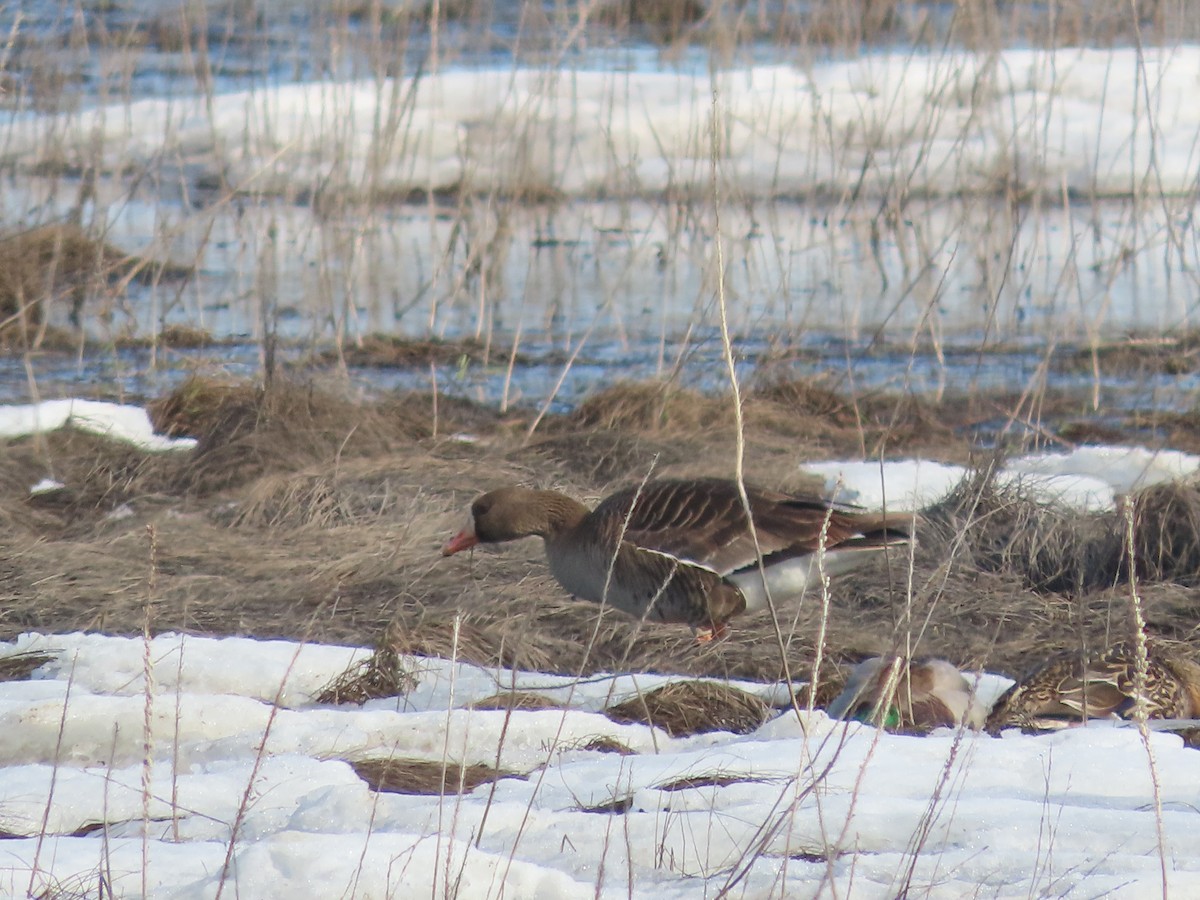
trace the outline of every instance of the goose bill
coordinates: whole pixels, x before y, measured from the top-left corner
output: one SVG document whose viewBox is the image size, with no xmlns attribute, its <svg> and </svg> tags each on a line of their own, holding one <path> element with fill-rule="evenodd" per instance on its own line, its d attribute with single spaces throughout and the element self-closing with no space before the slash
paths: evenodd
<svg viewBox="0 0 1200 900">
<path fill-rule="evenodd" d="M 449 556 L 470 548 L 478 544 L 479 540 L 474 531 L 473 526 L 468 526 L 444 544 L 441 552 L 443 556 Z"/>
</svg>

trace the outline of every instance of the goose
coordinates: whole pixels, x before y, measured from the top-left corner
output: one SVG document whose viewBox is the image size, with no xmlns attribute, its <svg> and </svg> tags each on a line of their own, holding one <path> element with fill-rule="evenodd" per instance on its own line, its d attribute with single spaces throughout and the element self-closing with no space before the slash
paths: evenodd
<svg viewBox="0 0 1200 900">
<path fill-rule="evenodd" d="M 543 538 L 550 571 L 564 590 L 581 599 L 607 604 L 642 620 L 689 625 L 701 642 L 726 635 L 728 619 L 743 612 L 768 608 L 768 595 L 776 601 L 801 594 L 820 566 L 826 575 L 841 575 L 883 550 L 909 542 L 908 515 L 866 512 L 813 497 L 795 496 L 746 486 L 754 528 L 752 532 L 736 481 L 712 478 L 655 480 L 611 494 L 593 510 L 563 492 L 509 486 L 481 495 L 472 503 L 467 525 L 441 548 L 445 557 L 476 546 L 535 536 Z"/>
<path fill-rule="evenodd" d="M 885 728 L 925 732 L 937 727 L 966 725 L 975 729 L 983 728 L 988 711 L 977 699 L 971 682 L 952 663 L 939 659 L 911 661 L 898 657 L 874 657 L 862 661 L 852 668 L 843 692 L 829 705 L 827 712 L 831 718 L 860 720 Z"/>
<path fill-rule="evenodd" d="M 1011 726 L 1033 731 L 1055 730 L 1083 723 L 1087 719 L 1134 719 L 1137 702 L 1137 650 L 1134 642 L 1116 643 L 1104 652 L 1085 657 L 1078 652 L 1058 655 L 1014 685 L 997 700 L 986 724 L 992 732 Z M 1200 665 L 1160 641 L 1150 640 L 1146 645 L 1147 667 L 1143 691 L 1147 718 L 1190 719 L 1200 717 Z"/>
</svg>

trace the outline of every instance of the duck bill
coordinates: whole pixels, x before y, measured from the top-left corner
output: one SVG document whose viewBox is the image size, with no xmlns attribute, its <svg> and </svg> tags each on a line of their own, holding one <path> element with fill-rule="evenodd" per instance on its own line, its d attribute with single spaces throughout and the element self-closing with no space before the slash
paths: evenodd
<svg viewBox="0 0 1200 900">
<path fill-rule="evenodd" d="M 478 545 L 479 541 L 472 528 L 469 527 L 464 529 L 444 544 L 441 551 L 443 556 L 449 556 Z"/>
</svg>

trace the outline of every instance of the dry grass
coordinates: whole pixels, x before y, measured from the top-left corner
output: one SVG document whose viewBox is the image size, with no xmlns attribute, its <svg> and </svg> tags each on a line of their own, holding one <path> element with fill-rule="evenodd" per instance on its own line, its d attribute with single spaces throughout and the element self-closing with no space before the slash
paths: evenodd
<svg viewBox="0 0 1200 900">
<path fill-rule="evenodd" d="M 490 361 L 489 348 L 484 342 L 471 338 L 451 341 L 435 339 L 416 339 L 393 335 L 371 334 L 338 349 L 323 351 L 317 358 L 325 362 L 343 362 L 347 365 L 377 368 L 427 368 L 431 365 L 451 365 L 486 364 Z M 525 358 L 519 354 L 515 362 L 523 364 Z"/>
<path fill-rule="evenodd" d="M 766 722 L 770 715 L 770 707 L 756 696 L 724 684 L 705 681 L 681 681 L 673 682 L 624 702 L 607 708 L 604 714 L 617 723 L 640 723 L 663 729 L 674 738 L 716 731 L 728 731 L 738 734 L 750 733 Z"/>
<path fill-rule="evenodd" d="M 607 802 L 589 806 L 582 806 L 575 808 L 581 812 L 602 815 L 622 815 L 628 812 L 633 806 L 633 795 L 622 795 L 614 798 Z"/>
<path fill-rule="evenodd" d="M 418 676 L 405 666 L 399 654 L 385 644 L 377 648 L 370 657 L 353 665 L 314 696 L 314 702 L 329 704 L 352 703 L 360 706 L 369 700 L 383 698 L 405 696 L 419 685 Z"/>
<path fill-rule="evenodd" d="M 710 772 L 683 777 L 657 785 L 655 789 L 666 792 L 673 792 L 703 787 L 724 787 L 732 784 L 747 783 L 765 783 L 768 779 L 752 777 L 744 773 L 716 772 Z"/>
<path fill-rule="evenodd" d="M 35 651 L 28 651 L 6 655 L 0 658 L 0 682 L 28 680 L 34 671 L 55 658 L 53 654 L 44 653 Z"/>
<path fill-rule="evenodd" d="M 507 777 L 514 777 L 515 773 L 506 772 L 481 764 L 464 765 L 452 762 L 399 758 L 379 758 L 348 761 L 355 772 L 374 791 L 416 795 L 453 795 L 469 792 L 481 785 Z"/>
<path fill-rule="evenodd" d="M 192 275 L 191 268 L 158 262 L 124 252 L 90 235 L 78 225 L 65 222 L 12 232 L 0 237 L 0 344 L 30 345 L 36 343 L 38 327 L 47 320 L 46 306 L 63 302 L 69 303 L 72 321 L 77 321 L 88 294 L 108 286 L 111 281 L 136 278 L 145 281 L 161 278 L 182 278 Z"/>
<path fill-rule="evenodd" d="M 496 694 L 471 703 L 470 708 L 476 710 L 517 710 L 533 711 L 563 708 L 562 705 L 548 698 L 536 693 L 515 691 Z"/>
<path fill-rule="evenodd" d="M 614 753 L 624 756 L 637 755 L 636 751 L 620 741 L 609 736 L 597 735 L 572 744 L 563 745 L 561 749 L 566 750 L 578 750 L 603 753 Z"/>
<path fill-rule="evenodd" d="M 602 393 L 576 415 L 553 420 L 529 443 L 492 411 L 439 397 L 439 417 L 479 436 L 470 444 L 434 435 L 431 398 L 406 395 L 366 404 L 291 381 L 260 386 L 196 380 L 159 403 L 160 419 L 201 438 L 197 453 L 157 455 L 72 430 L 7 442 L 0 458 L 0 632 L 97 630 L 136 635 L 144 618 L 145 526 L 154 524 L 160 544 L 153 628 L 378 646 L 395 658 L 426 655 L 567 674 L 625 670 L 772 682 L 787 670 L 806 679 L 823 626 L 828 663 L 815 690 L 818 704 L 838 692 L 841 665 L 871 654 L 941 656 L 962 667 L 1017 673 L 1049 651 L 1127 635 L 1127 567 L 1117 514 L 1082 515 L 1054 508 L 981 475 L 923 514 L 910 580 L 907 558 L 881 558 L 833 585 L 831 612 L 824 626 L 816 596 L 780 604 L 781 651 L 770 616 L 758 613 L 734 621 L 730 638 L 699 648 L 685 628 L 644 623 L 566 596 L 547 572 L 540 543 L 532 540 L 443 559 L 437 549 L 460 526 L 468 502 L 481 491 L 514 482 L 559 488 L 589 501 L 645 475 L 724 475 L 732 435 L 709 426 L 724 414 L 660 384 Z M 772 411 L 747 426 L 747 465 L 755 481 L 774 488 L 813 489 L 796 460 L 818 431 L 831 447 L 866 441 L 853 422 L 882 421 L 907 408 L 895 398 L 854 402 L 812 383 L 776 383 L 770 395 L 752 397 L 747 408 Z M 1163 485 L 1137 494 L 1137 563 L 1147 620 L 1162 634 L 1191 641 L 1200 615 L 1200 502 L 1194 485 Z M 30 498 L 29 486 L 48 475 L 67 483 L 65 490 Z M 378 674 L 365 676 L 362 697 L 392 690 Z M 966 445 L 954 436 L 943 456 L 958 459 Z M 911 422 L 924 422 L 928 410 L 917 404 Z"/>
</svg>

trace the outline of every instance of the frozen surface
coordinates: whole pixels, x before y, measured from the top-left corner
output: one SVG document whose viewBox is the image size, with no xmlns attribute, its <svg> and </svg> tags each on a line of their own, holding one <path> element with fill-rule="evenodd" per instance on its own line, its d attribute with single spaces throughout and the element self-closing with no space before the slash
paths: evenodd
<svg viewBox="0 0 1200 900">
<path fill-rule="evenodd" d="M 1094 195 L 1131 195 L 1150 177 L 1156 190 L 1184 195 L 1193 189 L 1200 107 L 1193 101 L 1200 74 L 1200 46 L 1158 49 L 1008 49 L 992 55 L 966 52 L 884 53 L 801 67 L 761 66 L 705 73 L 514 68 L 422 74 L 417 81 L 328 81 L 276 85 L 200 98 L 144 99 L 63 114 L 18 116 L 10 126 L 2 157 L 28 167 L 91 164 L 97 151 L 106 169 L 138 167 L 169 158 L 250 191 L 287 192 L 337 188 L 402 193 L 411 189 L 554 190 L 573 195 L 652 195 L 672 189 L 711 189 L 714 123 L 720 138 L 720 174 L 740 195 L 763 196 L 878 191 L 903 183 L 915 195 L 1038 189 Z"/>
<path fill-rule="evenodd" d="M 1194 776 L 1197 755 L 1172 734 L 1151 733 L 1147 747 L 1133 728 L 1090 727 L 1037 738 L 1010 733 L 998 738 L 942 730 L 926 738 L 895 736 L 787 708 L 751 735 L 720 733 L 677 739 L 640 725 L 617 725 L 597 712 L 604 704 L 670 679 L 659 676 L 569 678 L 412 658 L 421 685 L 407 698 L 336 708 L 313 704 L 312 694 L 366 651 L 351 648 L 163 635 L 150 642 L 79 634 L 23 637 L 0 652 L 37 649 L 57 656 L 29 681 L 0 683 L 0 826 L 10 833 L 0 865 L 0 893 L 15 894 L 57 883 L 93 889 L 102 866 L 118 896 L 193 897 L 405 897 L 449 894 L 465 897 L 696 897 L 733 887 L 736 896 L 895 897 L 906 885 L 925 896 L 1159 896 L 1162 859 L 1173 897 L 1200 892 L 1200 786 Z M 519 774 L 458 797 L 373 794 L 345 760 L 379 756 L 486 763 Z M 470 702 L 512 688 L 539 691 L 565 705 L 562 709 L 513 712 L 468 710 Z M 578 749 L 585 740 L 603 734 L 636 751 L 630 757 Z M 1148 754 L 1156 762 L 1163 831 L 1158 833 Z M 669 782 L 720 775 L 720 783 L 667 791 Z M 989 702 L 1008 682 L 985 674 L 979 692 Z M 780 702 L 781 685 L 742 685 Z M 616 800 L 629 804 L 624 815 L 593 811 Z"/>
</svg>

